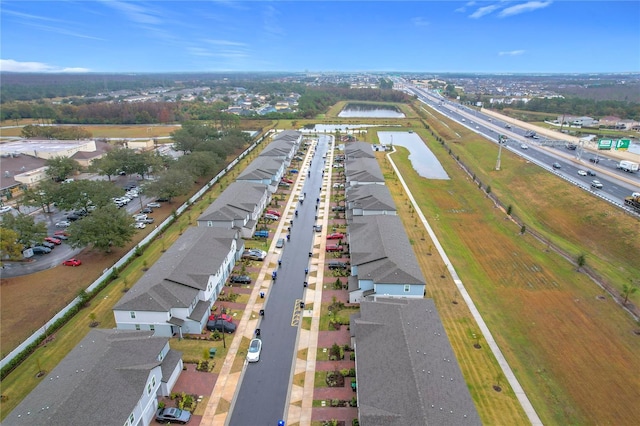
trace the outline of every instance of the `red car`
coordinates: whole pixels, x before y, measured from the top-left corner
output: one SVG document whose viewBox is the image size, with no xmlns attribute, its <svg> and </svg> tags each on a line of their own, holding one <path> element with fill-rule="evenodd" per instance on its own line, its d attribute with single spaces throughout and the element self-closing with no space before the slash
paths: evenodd
<svg viewBox="0 0 640 426">
<path fill-rule="evenodd" d="M 327 234 L 327 239 L 341 239 L 345 238 L 345 235 L 341 233 L 333 233 L 328 235 Z"/>
<path fill-rule="evenodd" d="M 67 231 L 63 230 L 59 230 L 54 232 L 54 235 L 58 235 L 69 236 L 69 233 Z"/>
<path fill-rule="evenodd" d="M 293 180 L 286 178 L 282 177 L 284 178 L 281 178 L 281 181 L 286 183 L 293 184 L 294 182 Z"/>
<path fill-rule="evenodd" d="M 217 314 L 213 314 L 209 316 L 209 320 L 211 321 L 215 321 L 216 320 L 221 319 L 227 322 L 232 323 L 233 323 L 233 317 L 227 314 L 223 314 L 215 315 Z"/>
<path fill-rule="evenodd" d="M 279 217 L 281 216 L 281 213 L 275 210 L 270 209 L 266 211 L 267 214 L 271 214 Z"/>
<path fill-rule="evenodd" d="M 343 245 L 329 244 L 327 245 L 326 246 L 326 252 L 342 252 L 343 250 Z"/>
<path fill-rule="evenodd" d="M 61 240 L 56 238 L 50 237 L 45 237 L 44 240 L 45 241 L 52 243 L 56 245 L 60 245 L 61 244 Z"/>
<path fill-rule="evenodd" d="M 79 266 L 83 263 L 79 260 L 74 258 L 70 259 L 69 259 L 63 262 L 63 265 L 67 266 L 71 266 L 76 267 L 74 266 Z"/>
</svg>

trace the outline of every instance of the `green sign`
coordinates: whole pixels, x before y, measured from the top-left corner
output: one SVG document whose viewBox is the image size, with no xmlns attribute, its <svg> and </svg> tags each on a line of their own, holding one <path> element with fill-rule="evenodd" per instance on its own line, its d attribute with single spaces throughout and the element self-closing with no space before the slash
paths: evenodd
<svg viewBox="0 0 640 426">
<path fill-rule="evenodd" d="M 613 140 L 607 139 L 600 139 L 598 143 L 598 149 L 601 150 L 609 150 L 612 148 L 613 144 Z"/>
<path fill-rule="evenodd" d="M 616 148 L 618 150 L 628 150 L 630 144 L 630 140 L 628 139 L 619 139 L 618 141 L 617 139 Z"/>
</svg>

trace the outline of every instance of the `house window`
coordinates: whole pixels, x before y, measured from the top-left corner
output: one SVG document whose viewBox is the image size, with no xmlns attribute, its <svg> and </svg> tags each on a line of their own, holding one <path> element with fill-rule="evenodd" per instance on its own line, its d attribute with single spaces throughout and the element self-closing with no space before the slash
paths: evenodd
<svg viewBox="0 0 640 426">
<path fill-rule="evenodd" d="M 148 384 L 147 390 L 149 395 L 150 394 L 151 394 L 152 387 L 151 384 Z"/>
<path fill-rule="evenodd" d="M 405 293 L 410 292 L 410 288 L 411 286 L 407 284 L 405 284 L 404 287 L 404 291 Z"/>
<path fill-rule="evenodd" d="M 141 330 L 141 326 L 138 324 L 136 324 L 135 327 L 136 330 L 139 331 Z"/>
<path fill-rule="evenodd" d="M 136 319 L 136 315 L 134 311 L 131 311 L 130 314 L 130 318 L 134 319 L 135 317 Z"/>
<path fill-rule="evenodd" d="M 134 414 L 132 413 L 129 418 L 129 420 L 130 424 L 134 424 L 135 418 Z"/>
<path fill-rule="evenodd" d="M 155 387 L 156 383 L 156 381 L 155 376 L 152 376 L 152 386 Z"/>
<path fill-rule="evenodd" d="M 213 222 L 211 221 L 207 221 L 207 226 L 209 227 L 213 227 Z"/>
<path fill-rule="evenodd" d="M 151 324 L 153 325 L 148 326 L 150 327 L 150 331 L 155 331 L 155 325 Z"/>
</svg>

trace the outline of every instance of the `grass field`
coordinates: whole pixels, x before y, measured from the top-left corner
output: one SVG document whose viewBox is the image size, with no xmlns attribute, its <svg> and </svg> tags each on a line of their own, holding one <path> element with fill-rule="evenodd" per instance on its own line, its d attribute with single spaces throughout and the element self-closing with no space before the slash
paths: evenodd
<svg viewBox="0 0 640 426">
<path fill-rule="evenodd" d="M 425 130 L 419 131 L 452 178 L 449 182 L 421 179 L 414 172 L 403 149 L 394 158 L 427 217 L 537 411 L 545 424 L 634 424 L 640 416 L 640 410 L 634 402 L 640 395 L 640 375 L 628 373 L 640 370 L 640 338 L 632 332 L 638 326 L 610 297 L 604 296 L 601 289 L 562 257 L 546 250 L 546 245 L 527 235 L 519 236 L 519 227 L 509 220 L 459 168 L 443 148 Z M 492 172 L 496 154 L 489 144 L 464 133 L 464 129 L 442 126 L 442 133 L 457 132 L 463 136 L 451 148 L 505 199 L 512 202 L 515 212 L 557 244 L 576 253 L 589 252 L 588 263 L 613 283 L 638 274 L 638 221 L 618 212 L 606 204 L 503 152 L 503 173 Z M 517 409 L 506 401 L 497 401 L 490 387 L 499 377 L 492 357 L 477 358 L 489 350 L 473 348 L 471 335 L 477 331 L 449 278 L 441 279 L 444 265 L 431 251 L 430 243 L 409 212 L 401 214 L 415 251 L 424 254 L 419 259 L 427 280 L 428 296 L 434 298 L 482 418 L 486 424 L 513 424 L 522 421 Z M 385 167 L 397 205 L 408 209 L 401 190 Z M 505 423 L 504 411 L 496 408 L 499 402 L 507 402 L 511 416 Z M 600 220 L 602 229 L 593 229 Z M 440 123 L 429 123 L 440 130 Z"/>
<path fill-rule="evenodd" d="M 166 137 L 176 130 L 180 128 L 180 125 L 81 125 L 81 127 L 90 132 L 93 138 L 143 138 Z M 21 136 L 22 128 L 6 128 L 0 130 L 0 137 L 14 137 Z M 4 122 L 3 125 L 12 127 L 15 123 Z M 20 124 L 32 124 L 26 122 Z"/>
</svg>

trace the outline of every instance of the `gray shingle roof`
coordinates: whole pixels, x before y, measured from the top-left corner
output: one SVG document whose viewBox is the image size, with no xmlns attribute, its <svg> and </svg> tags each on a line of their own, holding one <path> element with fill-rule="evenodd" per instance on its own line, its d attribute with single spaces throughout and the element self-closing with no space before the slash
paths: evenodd
<svg viewBox="0 0 640 426">
<path fill-rule="evenodd" d="M 278 172 L 282 169 L 283 161 L 272 157 L 263 157 L 259 156 L 253 160 L 237 178 L 238 181 L 245 180 L 261 180 L 272 179 L 270 180 L 276 179 Z"/>
<path fill-rule="evenodd" d="M 228 229 L 209 227 L 193 227 L 187 229 L 184 233 L 122 298 L 115 306 L 113 310 L 150 311 L 167 311 L 173 307 L 184 307 L 189 306 L 197 295 L 199 290 L 205 290 L 208 282 L 209 276 L 217 273 L 231 249 L 232 242 L 237 236 L 237 231 Z"/>
<path fill-rule="evenodd" d="M 345 144 L 345 154 L 347 159 L 368 157 L 369 158 L 375 158 L 372 145 L 370 143 L 361 141 L 356 141 Z"/>
<path fill-rule="evenodd" d="M 8 425 L 80 425 L 99 424 L 120 426 L 124 424 L 145 390 L 145 385 L 151 369 L 161 365 L 157 358 L 169 339 L 160 337 L 152 337 L 152 332 L 105 329 L 90 330 L 90 332 L 42 381 L 8 416 L 2 423 Z M 178 351 L 168 362 L 174 366 L 181 355 Z"/>
<path fill-rule="evenodd" d="M 397 211 L 394 201 L 388 188 L 386 185 L 357 185 L 347 188 L 346 193 L 346 198 L 349 206 L 353 208 L 360 208 L 364 210 L 371 211 L 376 210 Z"/>
<path fill-rule="evenodd" d="M 203 213 L 198 219 L 198 221 L 212 221 L 237 220 L 246 219 L 256 208 L 260 201 L 268 190 L 267 185 L 263 184 L 246 181 L 236 181 L 229 185 L 207 209 Z"/>
<path fill-rule="evenodd" d="M 349 239 L 351 259 L 351 264 L 358 267 L 358 279 L 371 279 L 375 283 L 406 284 L 426 284 L 400 218 L 394 215 L 371 215 L 354 217 L 349 227 Z"/>
<path fill-rule="evenodd" d="M 384 183 L 384 177 L 377 161 L 375 158 L 355 158 L 354 160 L 348 160 L 345 164 L 345 175 L 348 182 L 356 181 L 359 182 Z"/>
<path fill-rule="evenodd" d="M 298 143 L 301 141 L 302 137 L 302 133 L 298 131 L 292 130 L 285 130 L 281 132 L 280 132 L 274 137 L 274 141 L 279 140 L 285 140 L 293 142 Z"/>
<path fill-rule="evenodd" d="M 481 422 L 432 299 L 380 299 L 376 301 L 363 301 L 360 306 L 360 313 L 353 316 L 351 322 L 352 332 L 355 337 L 359 416 L 361 426 L 470 425 L 480 425 Z"/>
</svg>

